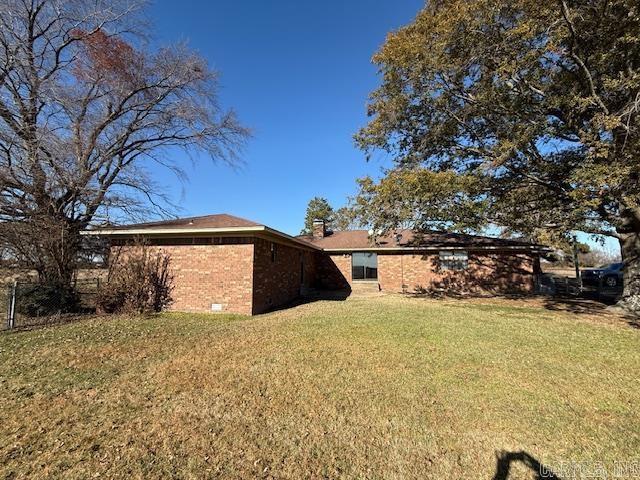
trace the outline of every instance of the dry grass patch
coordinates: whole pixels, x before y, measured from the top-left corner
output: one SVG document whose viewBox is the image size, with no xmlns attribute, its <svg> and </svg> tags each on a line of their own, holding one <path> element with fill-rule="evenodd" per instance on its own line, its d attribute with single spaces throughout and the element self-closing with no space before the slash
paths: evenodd
<svg viewBox="0 0 640 480">
<path fill-rule="evenodd" d="M 612 462 L 635 458 L 640 448 L 640 414 L 635 406 L 639 397 L 640 332 L 625 326 L 578 321 L 574 315 L 533 307 L 384 297 L 332 302 L 318 302 L 258 317 L 170 314 L 148 319 L 100 319 L 36 331 L 0 335 L 0 395 L 2 419 L 0 426 L 0 472 L 10 478 L 56 477 L 173 478 L 492 478 L 501 452 L 524 452 L 548 465 L 567 460 Z M 535 478 L 535 472 L 516 461 L 508 478 Z"/>
</svg>

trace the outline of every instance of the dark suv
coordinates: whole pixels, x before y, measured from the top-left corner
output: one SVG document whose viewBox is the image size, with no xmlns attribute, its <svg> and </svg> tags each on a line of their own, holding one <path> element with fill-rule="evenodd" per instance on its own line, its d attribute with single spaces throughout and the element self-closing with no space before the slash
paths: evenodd
<svg viewBox="0 0 640 480">
<path fill-rule="evenodd" d="M 608 293 L 617 294 L 621 292 L 623 287 L 623 263 L 615 263 L 604 265 L 596 269 L 581 270 L 582 284 L 585 289 L 595 290 L 601 293 Z"/>
</svg>

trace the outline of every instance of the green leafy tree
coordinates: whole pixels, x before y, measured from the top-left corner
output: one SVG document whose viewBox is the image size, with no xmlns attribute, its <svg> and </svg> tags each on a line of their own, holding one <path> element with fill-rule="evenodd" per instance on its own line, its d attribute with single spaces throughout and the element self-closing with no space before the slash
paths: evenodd
<svg viewBox="0 0 640 480">
<path fill-rule="evenodd" d="M 404 180 L 394 170 L 418 172 L 417 176 L 454 172 L 440 179 L 449 184 L 445 198 L 454 200 L 458 184 L 464 203 L 484 208 L 484 224 L 491 223 L 533 237 L 548 229 L 565 236 L 574 230 L 613 236 L 619 240 L 625 266 L 622 305 L 632 310 L 640 310 L 640 124 L 640 12 L 637 0 L 434 0 L 429 2 L 411 24 L 390 35 L 374 59 L 382 75 L 382 84 L 371 96 L 369 108 L 371 122 L 356 135 L 356 143 L 367 152 L 380 148 L 393 154 L 397 167 L 377 186 Z M 426 208 L 420 199 L 433 197 L 418 189 L 413 206 L 395 217 L 383 209 L 377 219 L 379 223 L 396 223 L 403 219 L 426 224 L 435 212 L 429 203 Z M 477 225 L 478 208 L 456 209 L 452 203 L 453 225 Z M 471 191 L 461 179 L 474 178 Z M 409 201 L 401 195 L 399 202 Z"/>
<path fill-rule="evenodd" d="M 378 184 L 370 177 L 358 179 L 359 193 L 350 201 L 350 208 L 360 224 L 383 230 L 399 227 L 427 230 L 432 229 L 472 232 L 481 229 L 484 224 L 485 201 L 477 194 L 480 187 L 474 176 L 458 174 L 452 171 L 443 171 L 437 172 L 422 168 L 399 168 L 388 171 L 385 177 Z"/>
<path fill-rule="evenodd" d="M 348 206 L 343 206 L 334 212 L 333 222 L 332 226 L 334 230 L 339 231 L 345 231 L 350 230 L 356 227 L 356 221 L 353 209 Z"/>
<path fill-rule="evenodd" d="M 324 220 L 328 228 L 331 228 L 334 218 L 334 213 L 333 209 L 326 199 L 322 197 L 315 197 L 309 201 L 306 211 L 303 230 L 300 232 L 303 234 L 311 234 L 313 230 L 313 220 Z"/>
</svg>

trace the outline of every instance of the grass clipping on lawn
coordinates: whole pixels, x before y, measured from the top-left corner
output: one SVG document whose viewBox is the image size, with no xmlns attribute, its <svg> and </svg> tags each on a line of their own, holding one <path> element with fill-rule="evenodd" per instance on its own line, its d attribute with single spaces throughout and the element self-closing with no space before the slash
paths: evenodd
<svg viewBox="0 0 640 480">
<path fill-rule="evenodd" d="M 88 477 L 127 478 L 270 478 L 492 478 L 501 454 L 524 452 L 550 467 L 564 461 L 613 463 L 635 460 L 640 449 L 640 381 L 640 332 L 622 324 L 581 321 L 575 315 L 514 306 L 385 297 L 314 303 L 253 318 L 227 315 L 166 314 L 153 318 L 113 318 L 89 320 L 60 327 L 0 335 L 0 474 L 9 478 Z M 536 478 L 532 469 L 516 461 L 508 478 Z"/>
</svg>

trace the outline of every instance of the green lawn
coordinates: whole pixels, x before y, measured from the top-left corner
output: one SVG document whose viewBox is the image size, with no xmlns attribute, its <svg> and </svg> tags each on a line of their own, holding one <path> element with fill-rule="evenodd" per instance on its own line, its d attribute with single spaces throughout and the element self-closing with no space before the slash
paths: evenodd
<svg viewBox="0 0 640 480">
<path fill-rule="evenodd" d="M 610 468 L 615 461 L 635 460 L 640 450 L 640 331 L 620 322 L 606 321 L 507 302 L 492 304 L 383 297 L 319 302 L 256 317 L 168 314 L 148 319 L 95 319 L 51 328 L 0 334 L 0 475 L 9 478 L 214 478 L 494 478 L 535 478 L 535 472 L 524 464 L 538 461 L 553 467 L 563 461 L 600 462 Z M 515 459 L 507 476 L 508 459 Z"/>
</svg>

